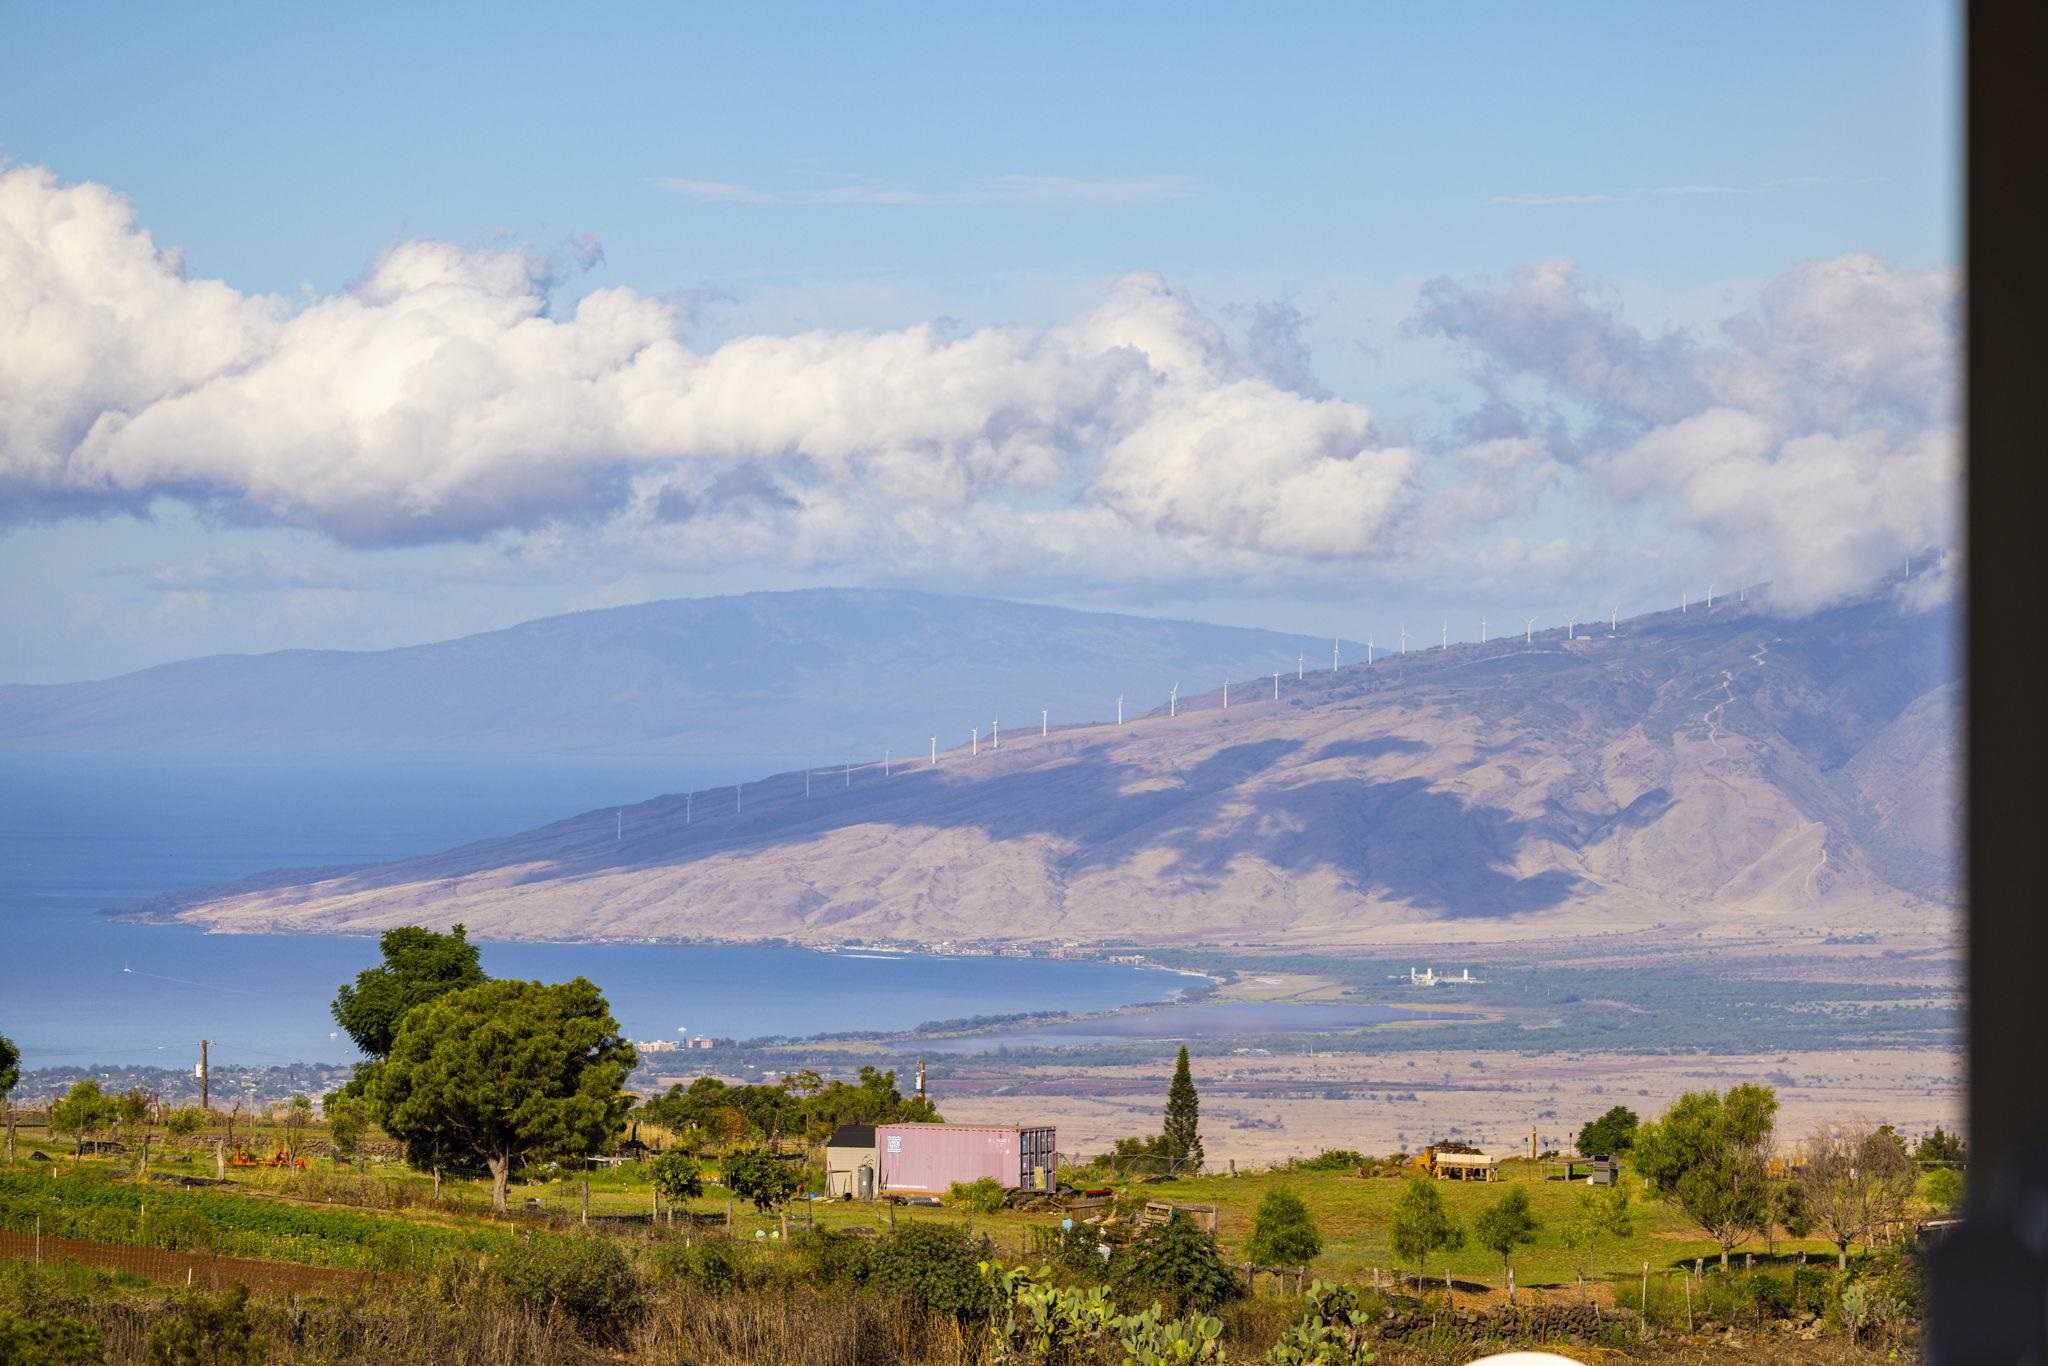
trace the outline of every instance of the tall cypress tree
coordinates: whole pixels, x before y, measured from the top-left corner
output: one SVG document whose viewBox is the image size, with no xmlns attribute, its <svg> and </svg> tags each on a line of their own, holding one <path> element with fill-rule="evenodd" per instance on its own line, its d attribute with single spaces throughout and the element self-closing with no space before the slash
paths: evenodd
<svg viewBox="0 0 2048 1366">
<path fill-rule="evenodd" d="M 1168 1096 L 1163 1128 L 1166 1149 L 1175 1173 L 1199 1171 L 1203 1163 L 1203 1150 L 1198 1131 L 1199 1098 L 1192 1078 L 1188 1050 L 1184 1044 L 1180 1049 Z"/>
</svg>

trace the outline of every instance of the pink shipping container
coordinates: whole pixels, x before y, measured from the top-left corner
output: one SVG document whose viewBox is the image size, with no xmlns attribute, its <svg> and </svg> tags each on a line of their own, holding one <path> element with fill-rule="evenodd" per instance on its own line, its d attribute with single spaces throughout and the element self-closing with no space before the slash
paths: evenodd
<svg viewBox="0 0 2048 1366">
<path fill-rule="evenodd" d="M 876 1126 L 876 1141 L 880 1190 L 886 1194 L 943 1195 L 952 1184 L 992 1178 L 1007 1188 L 1051 1188 L 1058 1182 L 1054 1127 L 982 1126 L 943 1124 L 900 1124 Z"/>
</svg>

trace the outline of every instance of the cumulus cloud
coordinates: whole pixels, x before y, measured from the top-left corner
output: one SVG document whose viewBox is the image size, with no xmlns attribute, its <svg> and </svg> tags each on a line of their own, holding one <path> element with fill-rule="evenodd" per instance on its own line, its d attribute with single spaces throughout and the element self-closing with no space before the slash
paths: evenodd
<svg viewBox="0 0 2048 1366">
<path fill-rule="evenodd" d="M 1620 502 L 1669 499 L 1679 522 L 1705 533 L 1732 574 L 1774 578 L 1778 602 L 1794 610 L 1822 605 L 1865 590 L 1897 573 L 1906 556 L 1956 544 L 1960 460 L 1956 404 L 1956 289 L 1946 272 L 1900 272 L 1866 254 L 1798 264 L 1772 282 L 1753 306 L 1704 340 L 1683 331 L 1646 336 L 1567 259 L 1518 270 L 1503 287 L 1436 280 L 1425 288 L 1414 326 L 1468 347 L 1493 420 L 1516 413 L 1527 432 L 1546 432 L 1550 447 L 1589 470 Z M 1517 390 L 1530 381 L 1540 392 L 1533 398 Z"/>
<path fill-rule="evenodd" d="M 159 497 L 188 498 L 249 521 L 310 526 L 350 545 L 419 542 L 609 519 L 649 537 L 691 537 L 727 553 L 787 553 L 795 540 L 819 563 L 886 533 L 956 550 L 962 528 L 1036 533 L 1046 555 L 1085 535 L 1197 551 L 1309 560 L 1362 554 L 1395 511 L 1418 458 L 1378 442 L 1363 406 L 1278 385 L 1180 294 L 1153 275 L 1126 276 L 1097 306 L 1059 327 L 830 332 L 744 337 L 703 353 L 682 344 L 674 305 L 617 287 L 589 292 L 566 317 L 549 311 L 550 262 L 518 248 L 468 249 L 424 239 L 391 247 L 347 290 L 298 305 L 187 277 L 175 252 L 159 249 L 118 194 L 28 166 L 0 175 L 0 505 L 22 518 L 93 509 L 140 509 Z"/>
</svg>

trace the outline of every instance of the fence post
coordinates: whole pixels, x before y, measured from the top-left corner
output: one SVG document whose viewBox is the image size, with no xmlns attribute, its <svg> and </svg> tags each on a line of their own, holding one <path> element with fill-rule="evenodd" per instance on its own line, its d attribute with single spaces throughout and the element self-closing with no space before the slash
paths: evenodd
<svg viewBox="0 0 2048 1366">
<path fill-rule="evenodd" d="M 1508 1302 L 1511 1307 L 1516 1303 L 1516 1284 L 1513 1269 L 1509 1266 L 1506 1273 Z"/>
<path fill-rule="evenodd" d="M 1681 1276 L 1684 1280 L 1687 1322 L 1687 1331 L 1689 1336 L 1694 1330 L 1694 1320 L 1692 1304 L 1692 1284 L 1690 1278 Z"/>
<path fill-rule="evenodd" d="M 1454 1308 L 1454 1289 L 1451 1274 L 1447 1268 L 1444 1276 L 1446 1288 L 1446 1307 L 1449 1311 Z"/>
<path fill-rule="evenodd" d="M 1642 1263 L 1642 1278 L 1639 1305 L 1639 1315 L 1643 1336 L 1647 1339 L 1647 1281 L 1648 1265 L 1646 1261 Z"/>
<path fill-rule="evenodd" d="M 581 1199 L 581 1222 L 583 1226 L 587 1227 L 589 1215 L 590 1197 L 590 1184 L 587 1177 L 582 1180 Z"/>
</svg>

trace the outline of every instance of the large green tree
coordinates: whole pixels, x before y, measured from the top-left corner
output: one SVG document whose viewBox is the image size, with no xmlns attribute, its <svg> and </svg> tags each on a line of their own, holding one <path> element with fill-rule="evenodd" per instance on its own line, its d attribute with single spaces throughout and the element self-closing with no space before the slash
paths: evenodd
<svg viewBox="0 0 2048 1366">
<path fill-rule="evenodd" d="M 1199 1098 L 1192 1076 L 1188 1050 L 1184 1044 L 1180 1049 L 1169 1090 L 1162 1131 L 1173 1174 L 1194 1174 L 1200 1171 L 1205 1159 L 1199 1133 Z"/>
<path fill-rule="evenodd" d="M 1407 1179 L 1396 1202 L 1389 1228 L 1391 1250 L 1397 1259 L 1414 1265 L 1418 1278 L 1425 1272 L 1428 1256 L 1439 1251 L 1453 1251 L 1463 1246 L 1466 1232 L 1449 1218 L 1435 1180 L 1427 1175 L 1417 1175 Z"/>
<path fill-rule="evenodd" d="M 1581 1127 L 1576 1140 L 1577 1152 L 1585 1157 L 1614 1156 L 1628 1152 L 1632 1147 L 1640 1118 L 1628 1107 L 1617 1105 Z"/>
<path fill-rule="evenodd" d="M 465 927 L 458 923 L 446 935 L 413 925 L 389 930 L 380 937 L 381 964 L 359 973 L 354 984 L 341 986 L 332 1004 L 332 1015 L 365 1054 L 381 1059 L 389 1053 L 406 1012 L 455 990 L 482 984 L 487 979 L 480 966 L 478 946 L 467 941 Z"/>
<path fill-rule="evenodd" d="M 1640 1125 L 1633 1146 L 1634 1167 L 1661 1193 L 1684 1210 L 1719 1245 L 1722 1268 L 1727 1268 L 1731 1248 L 1764 1230 L 1771 1215 L 1769 1161 L 1777 1099 L 1770 1087 L 1744 1083 L 1722 1092 L 1686 1092 L 1657 1121 Z"/>
<path fill-rule="evenodd" d="M 724 1184 L 734 1195 L 751 1201 L 758 1211 L 766 1213 L 776 1210 L 796 1195 L 802 1184 L 802 1174 L 794 1163 L 782 1159 L 763 1149 L 743 1149 L 727 1155 L 721 1165 L 721 1176 Z"/>
<path fill-rule="evenodd" d="M 367 1085 L 381 1127 L 406 1146 L 412 1162 L 423 1166 L 446 1158 L 474 1160 L 488 1169 L 493 1182 L 493 1208 L 503 1212 L 511 1170 L 526 1161 L 581 1155 L 595 1150 L 616 1134 L 632 1102 L 621 1087 L 638 1060 L 595 985 L 580 977 L 564 984 L 497 980 L 452 991 L 406 1012 L 386 1058 Z"/>
<path fill-rule="evenodd" d="M 20 1080 L 19 1055 L 17 1047 L 5 1035 L 0 1035 L 0 1111 L 4 1111 L 6 1160 L 11 1163 L 15 1157 L 15 1120 L 11 1099 L 11 1093 Z"/>
</svg>

